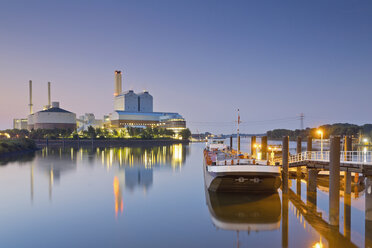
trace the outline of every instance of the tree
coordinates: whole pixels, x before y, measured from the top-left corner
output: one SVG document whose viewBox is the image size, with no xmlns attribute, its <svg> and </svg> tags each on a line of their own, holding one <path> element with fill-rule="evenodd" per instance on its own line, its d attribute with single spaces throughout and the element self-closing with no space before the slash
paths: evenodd
<svg viewBox="0 0 372 248">
<path fill-rule="evenodd" d="M 187 128 L 185 129 L 184 129 L 179 133 L 182 138 L 182 139 L 186 140 L 190 138 L 191 136 L 191 131 Z"/>
<path fill-rule="evenodd" d="M 96 130 L 91 126 L 89 126 L 87 130 L 87 133 L 90 138 L 95 138 L 96 136 Z"/>
</svg>

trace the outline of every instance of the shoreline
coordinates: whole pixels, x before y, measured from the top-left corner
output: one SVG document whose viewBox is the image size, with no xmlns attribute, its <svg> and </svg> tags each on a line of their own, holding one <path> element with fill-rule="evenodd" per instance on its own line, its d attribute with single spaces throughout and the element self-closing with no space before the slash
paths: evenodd
<svg viewBox="0 0 372 248">
<path fill-rule="evenodd" d="M 52 147 L 64 147 L 62 146 L 78 147 L 82 146 L 83 147 L 91 146 L 98 147 L 110 147 L 131 146 L 139 146 L 148 145 L 157 146 L 179 144 L 189 144 L 189 140 L 162 139 L 152 139 L 148 140 L 136 139 L 81 139 L 75 140 L 69 139 L 53 140 L 43 139 L 41 140 L 34 140 L 38 148 L 47 147 L 45 146 Z"/>
</svg>

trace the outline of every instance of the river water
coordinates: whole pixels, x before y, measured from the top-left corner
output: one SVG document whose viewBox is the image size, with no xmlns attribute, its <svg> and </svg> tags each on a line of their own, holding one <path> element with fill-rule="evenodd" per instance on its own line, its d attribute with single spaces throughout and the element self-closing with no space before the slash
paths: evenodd
<svg viewBox="0 0 372 248">
<path fill-rule="evenodd" d="M 306 247 L 351 246 L 368 247 L 371 243 L 372 218 L 366 214 L 366 208 L 371 212 L 371 196 L 365 197 L 365 192 L 371 189 L 368 179 L 364 180 L 368 186 L 354 186 L 351 196 L 340 199 L 340 228 L 330 228 L 328 224 L 328 189 L 325 177 L 318 185 L 315 200 L 306 194 L 306 179 L 290 181 L 291 189 L 290 194 L 283 197 L 280 190 L 274 195 L 224 194 L 212 193 L 205 190 L 202 165 L 204 143 L 195 144 L 151 147 L 97 148 L 46 148 L 33 154 L 0 161 L 0 247 L 253 247 Z"/>
</svg>

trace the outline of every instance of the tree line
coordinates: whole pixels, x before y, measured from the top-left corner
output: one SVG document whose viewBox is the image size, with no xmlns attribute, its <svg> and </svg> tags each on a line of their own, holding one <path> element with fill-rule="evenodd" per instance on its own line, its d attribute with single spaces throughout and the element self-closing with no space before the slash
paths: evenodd
<svg viewBox="0 0 372 248">
<path fill-rule="evenodd" d="M 171 130 L 166 129 L 157 127 L 151 128 L 153 127 L 142 128 L 130 127 L 118 129 L 96 128 L 89 126 L 87 129 L 78 133 L 76 130 L 66 129 L 38 129 L 29 131 L 24 129 L 21 130 L 17 129 L 7 129 L 0 132 L 9 134 L 12 139 L 22 138 L 39 139 L 80 139 L 92 139 L 90 138 L 99 139 L 123 139 L 127 138 L 144 139 L 153 139 L 174 138 L 177 134 Z M 182 129 L 178 134 L 178 136 L 185 140 L 191 138 L 191 133 L 189 129 Z"/>
<path fill-rule="evenodd" d="M 296 139 L 299 136 L 303 138 L 303 139 L 309 136 L 316 138 L 321 138 L 317 130 L 321 130 L 323 133 L 323 138 L 328 139 L 332 135 L 341 135 L 339 136 L 350 135 L 356 137 L 360 135 L 366 136 L 368 137 L 372 137 L 372 124 L 358 125 L 346 123 L 338 123 L 334 124 L 328 124 L 320 126 L 317 128 L 307 128 L 302 130 L 298 129 L 294 130 L 284 129 L 275 129 L 267 132 L 268 139 L 280 139 L 284 136 L 288 136 L 292 140 Z"/>
</svg>

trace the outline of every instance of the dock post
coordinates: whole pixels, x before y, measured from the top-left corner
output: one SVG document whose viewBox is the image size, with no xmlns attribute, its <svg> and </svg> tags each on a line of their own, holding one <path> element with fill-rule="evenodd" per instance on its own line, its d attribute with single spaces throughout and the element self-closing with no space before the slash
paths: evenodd
<svg viewBox="0 0 372 248">
<path fill-rule="evenodd" d="M 50 145 L 49 144 L 49 141 L 47 137 L 46 139 L 46 146 Z"/>
<path fill-rule="evenodd" d="M 283 168 L 282 176 L 283 184 L 282 182 L 283 188 L 283 193 L 286 194 L 288 193 L 288 189 L 289 169 L 289 163 L 288 165 L 289 157 L 289 138 L 288 136 L 284 136 L 283 138 L 282 145 L 282 170 Z"/>
<path fill-rule="evenodd" d="M 233 148 L 233 138 L 234 137 L 230 136 L 230 150 L 234 149 Z"/>
<path fill-rule="evenodd" d="M 262 149 L 261 147 L 262 157 L 261 155 L 262 160 L 267 160 L 267 136 L 262 136 L 261 141 L 261 145 Z"/>
<path fill-rule="evenodd" d="M 315 211 L 316 211 L 317 205 L 317 180 L 318 170 L 314 169 L 308 169 L 307 186 L 307 204 L 309 208 Z"/>
<path fill-rule="evenodd" d="M 329 177 L 329 219 L 330 225 L 335 226 L 339 226 L 339 203 L 340 191 L 339 193 L 340 187 L 340 136 L 332 136 L 330 144 L 330 159 L 329 168 L 330 172 Z"/>
<path fill-rule="evenodd" d="M 256 150 L 254 146 L 255 146 L 256 142 L 256 136 L 252 136 L 251 139 L 251 156 L 254 157 L 255 157 L 255 152 Z"/>
<path fill-rule="evenodd" d="M 366 190 L 365 197 L 365 247 L 372 247 L 372 177 L 366 177 L 365 186 Z"/>
<path fill-rule="evenodd" d="M 302 139 L 299 135 L 297 138 L 297 144 L 296 153 L 299 154 L 302 152 Z M 301 166 L 299 166 L 297 167 L 297 171 L 296 173 L 298 178 L 301 178 L 302 173 L 301 170 Z"/>
</svg>

